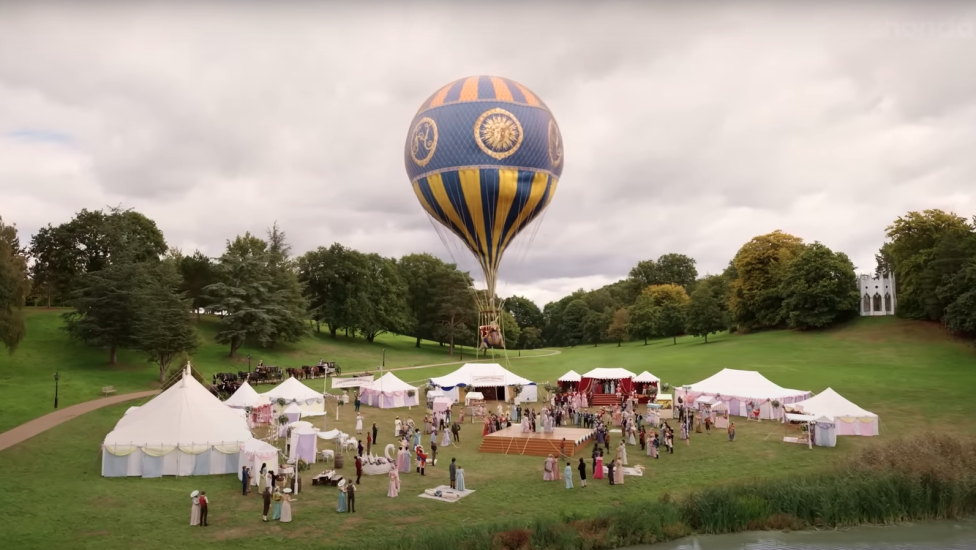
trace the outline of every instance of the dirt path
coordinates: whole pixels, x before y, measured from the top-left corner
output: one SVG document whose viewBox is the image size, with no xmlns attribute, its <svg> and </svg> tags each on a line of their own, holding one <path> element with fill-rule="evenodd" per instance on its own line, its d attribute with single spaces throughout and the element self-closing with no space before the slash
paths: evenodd
<svg viewBox="0 0 976 550">
<path fill-rule="evenodd" d="M 58 410 L 30 421 L 6 432 L 0 434 L 0 451 L 29 439 L 60 424 L 94 410 L 104 407 L 157 395 L 158 390 L 153 390 L 112 396 L 84 402 Z"/>
<path fill-rule="evenodd" d="M 154 390 L 113 396 L 80 403 L 48 414 L 33 420 L 0 434 L 0 451 L 18 444 L 67 421 L 97 409 L 108 406 L 153 396 L 157 394 L 159 390 Z M 454 365 L 467 363 L 464 361 L 456 361 L 444 363 L 386 369 L 390 371 L 402 371 Z M 528 355 L 523 357 L 508 357 L 509 360 L 555 356 L 560 354 L 560 350 L 552 350 L 548 353 Z"/>
</svg>

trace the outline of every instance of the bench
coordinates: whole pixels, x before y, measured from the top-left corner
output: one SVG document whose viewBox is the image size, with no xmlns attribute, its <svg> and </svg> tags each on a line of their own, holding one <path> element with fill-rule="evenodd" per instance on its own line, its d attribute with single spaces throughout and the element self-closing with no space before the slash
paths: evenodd
<svg viewBox="0 0 976 550">
<path fill-rule="evenodd" d="M 117 393 L 115 388 L 113 387 L 115 386 L 107 386 L 101 388 L 102 396 L 106 396 Z"/>
</svg>

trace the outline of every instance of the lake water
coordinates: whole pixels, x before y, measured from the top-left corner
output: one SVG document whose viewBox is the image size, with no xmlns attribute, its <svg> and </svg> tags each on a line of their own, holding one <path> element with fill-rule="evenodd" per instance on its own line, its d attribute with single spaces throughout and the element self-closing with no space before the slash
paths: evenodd
<svg viewBox="0 0 976 550">
<path fill-rule="evenodd" d="M 875 550 L 970 550 L 976 548 L 976 522 L 966 521 L 962 522 L 939 522 L 899 525 L 887 527 L 863 527 L 833 531 L 817 531 L 784 533 L 778 532 L 755 532 L 726 535 L 692 537 L 668 543 L 634 547 L 628 550 Z"/>
</svg>

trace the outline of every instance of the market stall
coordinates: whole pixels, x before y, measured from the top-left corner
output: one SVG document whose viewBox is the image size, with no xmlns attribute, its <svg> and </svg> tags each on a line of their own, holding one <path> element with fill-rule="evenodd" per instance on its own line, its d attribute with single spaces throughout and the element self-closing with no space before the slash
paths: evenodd
<svg viewBox="0 0 976 550">
<path fill-rule="evenodd" d="M 842 396 L 830 388 L 828 388 L 818 395 L 791 405 L 794 409 L 800 412 L 817 416 L 824 416 L 833 420 L 836 425 L 836 435 L 845 436 L 879 436 L 879 419 L 878 415 L 865 410 Z"/>
<path fill-rule="evenodd" d="M 628 370 L 620 368 L 597 368 L 581 375 L 580 391 L 591 394 L 590 404 L 597 406 L 609 405 L 616 402 L 616 393 L 627 394 L 633 390 L 633 380 L 636 375 Z"/>
<path fill-rule="evenodd" d="M 384 409 L 389 408 L 409 407 L 419 405 L 418 389 L 403 381 L 391 372 L 387 372 L 385 375 L 360 388 L 360 397 L 363 404 Z"/>
<path fill-rule="evenodd" d="M 577 390 L 582 379 L 581 375 L 572 370 L 558 378 L 557 382 L 563 391 L 573 391 Z"/>
<path fill-rule="evenodd" d="M 783 423 L 788 433 L 783 438 L 783 442 L 805 444 L 812 449 L 812 436 L 813 426 L 816 420 L 815 416 L 793 413 L 785 413 Z"/>
<path fill-rule="evenodd" d="M 537 389 L 535 383 L 509 371 L 498 364 L 469 363 L 449 374 L 439 377 L 432 378 L 430 382 L 435 388 L 445 392 L 445 396 L 451 397 L 454 402 L 460 402 L 465 398 L 461 395 L 464 391 L 473 390 L 477 391 L 483 395 L 482 399 L 512 402 L 516 398 L 521 402 L 535 402 L 537 398 Z M 520 389 L 516 396 L 516 388 Z"/>
</svg>

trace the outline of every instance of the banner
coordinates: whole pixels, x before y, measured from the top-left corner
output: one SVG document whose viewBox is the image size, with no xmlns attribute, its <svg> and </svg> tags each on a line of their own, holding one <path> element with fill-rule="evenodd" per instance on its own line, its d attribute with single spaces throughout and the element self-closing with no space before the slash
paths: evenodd
<svg viewBox="0 0 976 550">
<path fill-rule="evenodd" d="M 373 377 L 356 377 L 354 378 L 332 378 L 332 388 L 335 389 L 351 388 L 355 387 L 368 386 L 373 382 Z"/>
<path fill-rule="evenodd" d="M 505 386 L 505 379 L 504 375 L 484 375 L 480 376 L 472 376 L 472 386 L 476 387 Z"/>
</svg>

